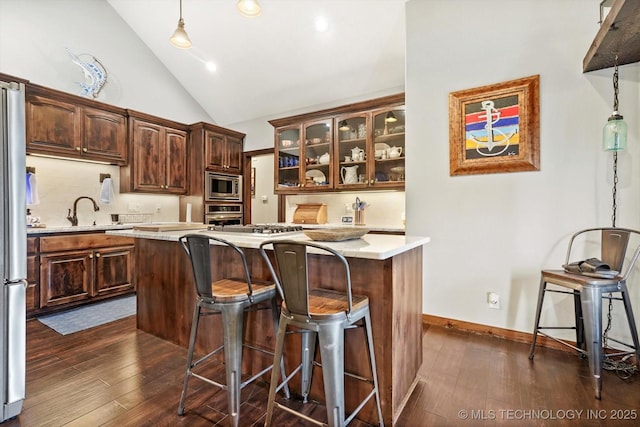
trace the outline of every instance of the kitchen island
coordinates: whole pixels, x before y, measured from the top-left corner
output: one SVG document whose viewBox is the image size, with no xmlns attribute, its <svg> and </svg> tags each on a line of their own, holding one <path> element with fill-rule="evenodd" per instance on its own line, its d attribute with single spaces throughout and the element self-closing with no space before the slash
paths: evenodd
<svg viewBox="0 0 640 427">
<path fill-rule="evenodd" d="M 417 374 L 422 362 L 422 246 L 428 242 L 429 238 L 391 235 L 367 234 L 363 238 L 340 242 L 322 242 L 342 253 L 348 259 L 351 269 L 353 294 L 364 294 L 369 297 L 382 408 L 385 424 L 393 426 L 417 381 Z M 135 238 L 135 275 L 137 286 L 137 325 L 139 329 L 187 348 L 192 312 L 196 298 L 190 261 L 178 242 L 179 237 L 191 231 L 150 232 L 137 230 L 113 230 L 106 233 Z M 226 239 L 244 249 L 253 278 L 259 280 L 271 280 L 268 268 L 258 250 L 260 243 L 269 237 L 262 235 L 197 231 Z M 310 253 L 309 258 L 310 286 L 331 289 L 344 289 L 344 283 L 328 256 Z M 348 371 L 368 377 L 368 362 L 362 329 L 347 330 L 345 337 L 345 366 Z M 247 314 L 245 340 L 264 348 L 273 349 L 276 344 L 269 311 Z M 212 260 L 219 269 L 214 280 L 223 276 L 243 276 L 240 264 L 233 261 L 233 253 L 227 247 L 212 245 Z M 222 344 L 218 317 L 203 319 L 196 350 L 201 353 Z M 366 393 L 368 387 L 348 377 L 345 380 L 346 409 L 350 412 Z M 245 352 L 243 372 L 254 372 L 273 361 L 257 352 Z M 288 372 L 298 362 L 300 353 L 299 337 L 294 336 L 287 340 L 286 363 Z M 369 402 L 357 417 L 373 425 L 377 420 L 374 402 Z M 314 372 L 313 397 L 323 401 L 322 375 L 319 370 Z M 278 239 L 309 240 L 304 234 L 300 233 L 276 235 Z"/>
</svg>

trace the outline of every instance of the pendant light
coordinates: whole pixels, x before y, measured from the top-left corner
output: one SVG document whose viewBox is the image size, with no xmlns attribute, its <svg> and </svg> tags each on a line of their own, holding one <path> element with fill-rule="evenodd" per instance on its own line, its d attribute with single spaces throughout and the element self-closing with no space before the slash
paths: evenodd
<svg viewBox="0 0 640 427">
<path fill-rule="evenodd" d="M 390 122 L 390 123 L 398 121 L 393 112 L 394 111 L 389 111 L 386 116 L 385 118 L 385 122 Z"/>
<path fill-rule="evenodd" d="M 603 129 L 603 149 L 607 151 L 620 151 L 626 149 L 627 137 L 627 125 L 623 118 L 623 116 L 619 114 L 618 107 L 618 57 L 616 54 L 615 63 L 615 67 L 613 77 L 614 97 L 613 112 Z"/>
<path fill-rule="evenodd" d="M 182 0 L 180 0 L 180 15 L 177 28 L 174 32 L 170 39 L 171 44 L 177 48 L 186 49 L 191 48 L 192 44 L 191 41 L 184 28 L 184 21 L 182 17 Z"/>
<path fill-rule="evenodd" d="M 238 0 L 237 5 L 238 10 L 243 16 L 248 17 L 254 17 L 259 16 L 261 12 L 261 8 L 257 0 Z"/>
</svg>

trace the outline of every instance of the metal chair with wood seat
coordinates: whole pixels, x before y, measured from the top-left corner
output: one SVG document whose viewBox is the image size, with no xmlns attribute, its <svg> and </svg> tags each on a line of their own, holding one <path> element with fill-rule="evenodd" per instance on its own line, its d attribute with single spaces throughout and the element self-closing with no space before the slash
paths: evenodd
<svg viewBox="0 0 640 427">
<path fill-rule="evenodd" d="M 627 348 L 607 356 L 612 357 L 635 353 L 636 360 L 640 361 L 640 349 L 636 325 L 627 288 L 627 280 L 634 267 L 640 253 L 640 244 L 636 245 L 635 253 L 629 258 L 625 257 L 632 237 L 637 241 L 640 236 L 640 231 L 621 228 L 590 228 L 575 233 L 570 239 L 564 265 L 569 265 L 578 259 L 587 259 L 596 257 L 619 274 L 614 273 L 608 277 L 593 277 L 599 275 L 587 272 L 570 273 L 564 270 L 542 270 L 533 334 L 533 338 L 529 358 L 533 359 L 537 336 L 540 334 L 572 348 L 588 358 L 590 370 L 593 377 L 596 398 L 601 399 L 603 354 L 602 299 L 622 301 L 627 318 L 632 344 L 611 338 L 607 338 Z M 546 291 L 573 295 L 574 306 L 575 326 L 540 326 L 542 308 Z M 552 336 L 542 330 L 556 330 L 567 329 L 576 331 L 576 345 L 565 340 Z M 550 289 L 547 285 L 555 285 L 569 290 Z M 612 293 L 620 293 L 620 297 L 613 297 Z M 580 258 L 576 256 L 580 251 Z"/>
<path fill-rule="evenodd" d="M 242 355 L 244 346 L 270 355 L 274 352 L 244 344 L 244 313 L 252 310 L 271 309 L 273 314 L 274 331 L 277 331 L 278 318 L 277 295 L 274 283 L 256 282 L 251 279 L 245 255 L 241 249 L 232 243 L 222 239 L 200 234 L 188 234 L 179 239 L 190 259 L 194 275 L 197 297 L 193 315 L 188 351 L 186 372 L 178 410 L 179 416 L 184 414 L 189 377 L 194 377 L 227 391 L 229 426 L 238 426 L 240 411 L 240 390 L 272 369 L 271 364 L 247 380 L 242 381 Z M 194 362 L 194 353 L 200 316 L 220 314 L 223 334 L 223 345 Z M 223 278 L 212 282 L 211 244 L 225 245 L 233 250 L 241 261 L 244 273 L 243 278 Z M 226 375 L 226 385 L 195 372 L 194 369 L 223 350 Z M 288 387 L 284 390 L 288 397 Z"/>
<path fill-rule="evenodd" d="M 274 361 L 282 360 L 286 335 L 290 333 L 301 333 L 302 349 L 301 362 L 283 381 L 284 385 L 301 371 L 301 383 L 303 402 L 307 402 L 312 380 L 313 365 L 322 367 L 325 401 L 329 427 L 342 427 L 351 422 L 369 400 L 375 397 L 379 425 L 384 426 L 379 392 L 368 297 L 352 295 L 350 269 L 346 258 L 335 250 L 312 242 L 284 240 L 270 240 L 260 244 L 260 251 L 267 263 L 283 300 L 278 328 Z M 335 257 L 344 268 L 345 292 L 309 287 L 307 258 L 309 250 L 316 254 Z M 363 327 L 371 372 L 370 378 L 345 372 L 345 329 Z M 270 386 L 265 426 L 271 426 L 274 406 L 318 425 L 327 425 L 276 401 L 280 371 L 281 367 L 274 362 Z M 350 415 L 345 416 L 345 375 L 371 384 L 371 389 Z M 274 250 L 275 268 L 264 249 L 271 244 Z M 316 338 L 319 344 L 321 363 L 315 362 Z M 335 290 L 336 283 L 330 283 Z M 295 328 L 289 332 L 289 327 Z"/>
</svg>

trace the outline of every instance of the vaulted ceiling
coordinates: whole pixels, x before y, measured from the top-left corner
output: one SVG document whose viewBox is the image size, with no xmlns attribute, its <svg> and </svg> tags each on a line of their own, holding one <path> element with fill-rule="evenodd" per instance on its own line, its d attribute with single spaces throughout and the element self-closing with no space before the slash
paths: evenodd
<svg viewBox="0 0 640 427">
<path fill-rule="evenodd" d="M 404 86 L 405 71 L 405 0 L 260 0 L 262 14 L 254 18 L 242 17 L 236 7 L 236 0 L 182 0 L 182 13 L 186 30 L 193 44 L 190 50 L 175 49 L 168 40 L 177 26 L 180 10 L 180 0 L 108 0 L 109 3 L 216 123 L 224 125 L 262 117 L 276 117 L 289 112 L 312 109 L 317 106 L 326 106 L 341 100 L 356 99 Z M 324 18 L 329 25 L 326 31 L 318 32 L 315 27 L 317 18 Z M 217 69 L 212 72 L 206 67 L 210 61 Z"/>
</svg>

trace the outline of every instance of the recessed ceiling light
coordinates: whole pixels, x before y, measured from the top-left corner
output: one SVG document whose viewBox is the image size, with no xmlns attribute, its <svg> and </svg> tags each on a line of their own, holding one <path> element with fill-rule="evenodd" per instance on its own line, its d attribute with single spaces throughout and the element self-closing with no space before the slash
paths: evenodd
<svg viewBox="0 0 640 427">
<path fill-rule="evenodd" d="M 216 64 L 211 61 L 207 61 L 209 62 L 206 62 L 206 67 L 210 72 L 214 72 L 218 69 L 217 68 Z"/>
<path fill-rule="evenodd" d="M 319 16 L 321 17 L 317 17 L 315 23 L 315 27 L 318 32 L 324 32 L 328 30 L 329 24 L 327 20 L 323 17 Z"/>
</svg>

